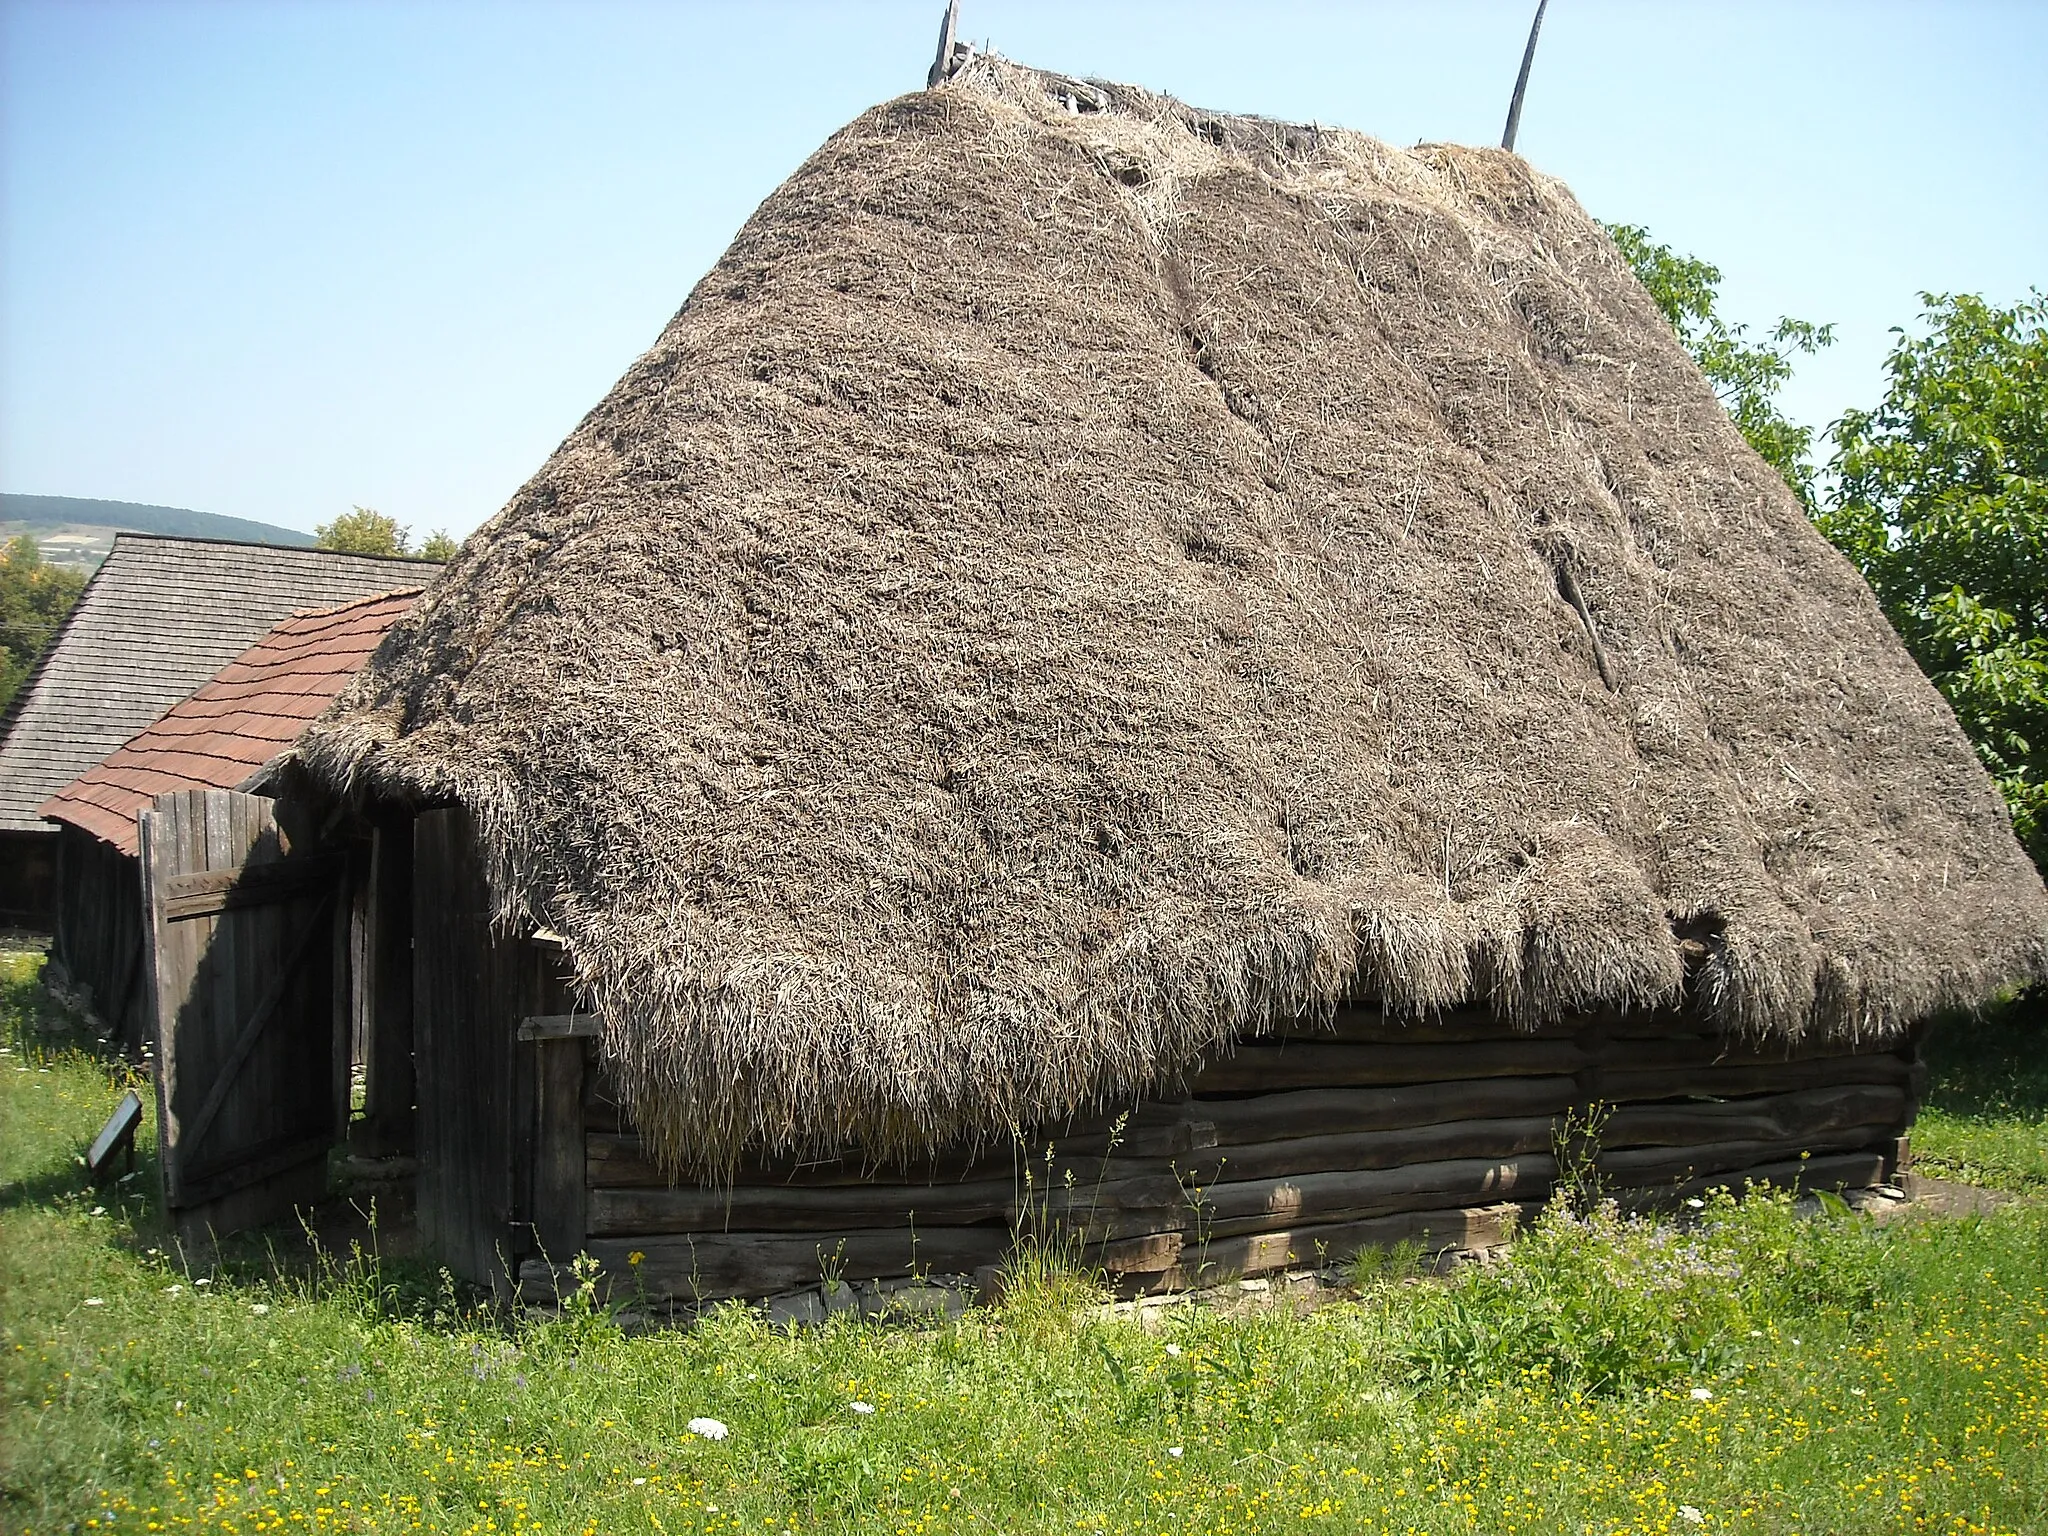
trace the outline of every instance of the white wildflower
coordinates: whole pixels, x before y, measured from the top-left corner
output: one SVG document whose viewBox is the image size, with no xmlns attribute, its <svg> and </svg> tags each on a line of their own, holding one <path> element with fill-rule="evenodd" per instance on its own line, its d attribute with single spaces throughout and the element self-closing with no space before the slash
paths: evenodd
<svg viewBox="0 0 2048 1536">
<path fill-rule="evenodd" d="M 1678 1512 L 1680 1518 L 1691 1524 L 1703 1524 L 1705 1519 L 1704 1513 L 1698 1508 L 1688 1505 L 1680 1505 Z"/>
<path fill-rule="evenodd" d="M 730 1428 L 724 1423 L 714 1418 L 706 1417 L 696 1417 L 689 1420 L 686 1428 L 692 1434 L 711 1441 L 721 1441 L 728 1437 Z"/>
<path fill-rule="evenodd" d="M 648 1481 L 646 1477 L 637 1477 L 632 1480 L 632 1486 L 645 1486 Z"/>
<path fill-rule="evenodd" d="M 259 1303 L 255 1303 L 250 1307 L 253 1314 L 260 1316 L 267 1315 L 270 1309 L 267 1304 Z"/>
<path fill-rule="evenodd" d="M 102 1205 L 93 1208 L 90 1214 L 95 1217 L 104 1216 L 106 1213 L 106 1208 Z"/>
<path fill-rule="evenodd" d="M 1165 1352 L 1168 1356 L 1176 1358 L 1182 1357 L 1183 1351 L 1181 1346 L 1173 1343 L 1169 1343 L 1165 1345 Z"/>
<path fill-rule="evenodd" d="M 859 1415 L 872 1415 L 877 1411 L 875 1405 L 864 1401 L 853 1401 L 848 1404 L 852 1412 Z"/>
<path fill-rule="evenodd" d="M 1707 1401 L 1711 1399 L 1713 1394 L 1709 1388 L 1703 1387 L 1693 1387 L 1690 1393 L 1691 1398 L 1698 1401 Z"/>
<path fill-rule="evenodd" d="M 200 1278 L 194 1282 L 195 1287 L 202 1287 L 209 1286 L 212 1282 L 210 1278 Z"/>
<path fill-rule="evenodd" d="M 1697 1210 L 1704 1208 L 1705 1201 L 1697 1197 L 1690 1197 L 1684 1202 L 1687 1207 Z"/>
<path fill-rule="evenodd" d="M 179 1294 L 184 1288 L 181 1283 L 174 1283 L 163 1288 L 165 1294 L 172 1295 Z"/>
<path fill-rule="evenodd" d="M 1850 1395 L 1856 1397 L 1860 1398 L 1867 1395 L 1865 1389 L 1858 1387 L 1850 1388 Z"/>
<path fill-rule="evenodd" d="M 1167 1448 L 1167 1454 L 1170 1458 L 1179 1459 L 1183 1457 L 1184 1452 L 1184 1448 L 1176 1445 Z"/>
</svg>

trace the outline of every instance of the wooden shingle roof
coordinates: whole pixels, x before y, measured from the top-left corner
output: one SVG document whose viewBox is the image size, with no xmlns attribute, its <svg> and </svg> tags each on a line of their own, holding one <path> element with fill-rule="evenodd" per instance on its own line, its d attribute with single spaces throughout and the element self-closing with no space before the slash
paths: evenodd
<svg viewBox="0 0 2048 1536">
<path fill-rule="evenodd" d="M 440 569 L 434 563 L 313 549 L 121 533 L 16 702 L 0 745 L 0 831 L 51 832 L 38 810 L 51 796 L 159 718 L 294 612 L 344 603 L 429 581 Z"/>
<path fill-rule="evenodd" d="M 45 819 L 73 824 L 133 856 L 138 849 L 138 814 L 159 794 L 183 788 L 234 788 L 288 747 L 363 665 L 393 623 L 410 608 L 420 589 L 412 588 L 379 595 L 337 607 L 292 615 L 165 715 L 60 791 L 40 808 Z"/>
</svg>

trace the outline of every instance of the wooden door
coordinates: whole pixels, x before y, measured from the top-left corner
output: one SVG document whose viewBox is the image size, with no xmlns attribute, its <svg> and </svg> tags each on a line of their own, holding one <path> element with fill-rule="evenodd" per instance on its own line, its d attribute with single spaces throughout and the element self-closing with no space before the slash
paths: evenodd
<svg viewBox="0 0 2048 1536">
<path fill-rule="evenodd" d="M 338 1063 L 337 952 L 345 938 L 344 860 L 316 849 L 270 799 L 210 788 L 164 794 L 141 817 L 142 880 L 149 932 L 161 1158 L 166 1204 L 182 1231 L 199 1238 L 282 1219 L 324 1194 L 326 1159 L 345 1114 L 346 1065 Z"/>
</svg>

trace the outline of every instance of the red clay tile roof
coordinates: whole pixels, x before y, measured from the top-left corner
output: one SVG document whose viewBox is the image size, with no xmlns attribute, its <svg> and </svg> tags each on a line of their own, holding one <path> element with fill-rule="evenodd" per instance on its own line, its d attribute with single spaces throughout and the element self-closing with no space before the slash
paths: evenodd
<svg viewBox="0 0 2048 1536">
<path fill-rule="evenodd" d="M 41 817 L 74 825 L 132 855 L 137 852 L 138 814 L 160 793 L 185 787 L 235 787 L 289 746 L 363 665 L 393 623 L 409 609 L 418 594 L 417 588 L 384 593 L 332 608 L 294 613 L 153 723 L 41 805 Z"/>
</svg>

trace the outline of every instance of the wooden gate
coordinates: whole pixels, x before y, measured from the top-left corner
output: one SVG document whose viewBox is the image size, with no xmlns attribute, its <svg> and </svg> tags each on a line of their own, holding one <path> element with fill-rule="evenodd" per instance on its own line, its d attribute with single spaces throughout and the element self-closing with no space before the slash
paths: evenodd
<svg viewBox="0 0 2048 1536">
<path fill-rule="evenodd" d="M 141 815 L 140 851 L 150 942 L 160 1146 L 166 1205 L 182 1231 L 196 1238 L 279 1220 L 324 1194 L 327 1153 L 338 1137 L 346 1070 L 337 1060 L 342 1009 L 336 1005 L 347 904 L 340 900 L 346 861 L 319 850 L 276 801 L 209 788 L 166 793 Z"/>
</svg>

